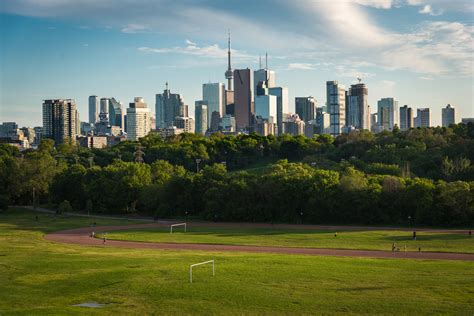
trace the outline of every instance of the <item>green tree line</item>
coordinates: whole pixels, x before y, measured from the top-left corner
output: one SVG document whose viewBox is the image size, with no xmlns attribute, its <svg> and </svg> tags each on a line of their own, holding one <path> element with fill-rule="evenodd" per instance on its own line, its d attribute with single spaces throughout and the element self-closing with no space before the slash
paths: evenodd
<svg viewBox="0 0 474 316">
<path fill-rule="evenodd" d="M 0 145 L 0 199 L 3 205 L 25 203 L 52 203 L 59 205 L 66 201 L 75 210 L 90 210 L 103 213 L 130 213 L 137 212 L 164 217 L 190 215 L 217 221 L 257 221 L 280 222 L 389 224 L 408 223 L 409 216 L 416 224 L 435 225 L 472 225 L 474 221 L 474 126 L 470 124 L 443 128 L 415 129 L 405 132 L 398 131 L 376 134 L 363 131 L 341 136 L 335 139 L 325 135 L 316 135 L 312 138 L 284 135 L 280 137 L 251 135 L 228 136 L 216 135 L 208 139 L 189 133 L 165 140 L 153 133 L 139 141 L 145 163 L 134 162 L 138 143 L 124 142 L 116 146 L 101 150 L 82 149 L 69 145 L 54 147 L 52 141 L 44 140 L 38 149 L 21 153 L 12 146 Z M 256 172 L 245 169 L 261 162 L 272 163 Z M 200 172 L 196 172 L 196 159 L 200 159 Z"/>
</svg>

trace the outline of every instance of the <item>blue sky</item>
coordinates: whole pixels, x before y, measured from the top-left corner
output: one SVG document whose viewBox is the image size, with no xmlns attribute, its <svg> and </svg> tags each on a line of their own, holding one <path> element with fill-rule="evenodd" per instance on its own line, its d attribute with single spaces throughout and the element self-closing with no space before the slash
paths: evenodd
<svg viewBox="0 0 474 316">
<path fill-rule="evenodd" d="M 468 0 L 230 0 L 14 0 L 2 0 L 0 4 L 0 121 L 16 121 L 21 125 L 42 125 L 41 108 L 42 98 L 75 98 L 82 118 L 87 121 L 87 97 L 93 93 L 102 97 L 114 96 L 126 106 L 136 96 L 143 96 L 154 113 L 155 94 L 163 90 L 167 80 L 172 91 L 182 94 L 192 113 L 194 101 L 201 98 L 201 84 L 207 82 L 225 82 L 227 29 L 231 29 L 233 42 L 234 68 L 257 68 L 259 55 L 268 51 L 270 68 L 276 70 L 277 84 L 289 87 L 291 100 L 296 96 L 315 96 L 322 106 L 325 102 L 325 81 L 337 80 L 349 87 L 360 75 L 369 88 L 369 103 L 375 113 L 377 100 L 383 97 L 395 97 L 401 105 L 432 108 L 432 123 L 441 124 L 441 108 L 449 103 L 456 107 L 458 117 L 474 117 L 474 80 L 473 76 L 474 36 L 474 5 Z"/>
</svg>

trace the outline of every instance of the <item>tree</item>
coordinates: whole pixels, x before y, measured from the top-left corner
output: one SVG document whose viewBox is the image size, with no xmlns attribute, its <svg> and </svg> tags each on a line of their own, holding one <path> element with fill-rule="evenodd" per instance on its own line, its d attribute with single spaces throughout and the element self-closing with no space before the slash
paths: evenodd
<svg viewBox="0 0 474 316">
<path fill-rule="evenodd" d="M 73 211 L 73 209 L 69 201 L 65 200 L 59 204 L 57 212 L 58 214 L 62 214 L 69 213 Z"/>
</svg>

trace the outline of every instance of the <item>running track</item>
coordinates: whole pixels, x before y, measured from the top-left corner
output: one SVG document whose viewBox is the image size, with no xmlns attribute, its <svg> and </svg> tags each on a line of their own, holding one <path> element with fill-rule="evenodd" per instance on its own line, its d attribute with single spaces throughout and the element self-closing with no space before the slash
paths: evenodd
<svg viewBox="0 0 474 316">
<path fill-rule="evenodd" d="M 119 226 L 102 226 L 93 228 L 89 227 L 59 231 L 46 235 L 45 239 L 52 241 L 64 243 L 93 246 L 123 248 L 148 249 L 187 250 L 212 251 L 229 251 L 263 253 L 294 254 L 305 255 L 335 256 L 348 257 L 388 258 L 407 259 L 459 260 L 474 261 L 474 254 L 460 253 L 415 252 L 396 252 L 369 250 L 354 250 L 310 248 L 273 247 L 269 246 L 245 246 L 229 245 L 161 243 L 140 242 L 112 240 L 107 240 L 105 245 L 101 239 L 89 237 L 92 231 L 98 233 L 108 231 L 125 230 L 127 229 L 153 227 L 169 227 L 169 223 L 154 223 L 150 224 L 142 224 Z M 348 227 L 332 226 L 317 226 L 323 230 L 347 230 Z M 194 226 L 201 225 L 212 226 L 216 225 L 223 226 L 229 226 L 233 224 L 197 224 Z M 259 227 L 266 224 L 245 224 L 245 226 Z M 355 230 L 363 230 L 363 227 L 351 227 Z M 452 233 L 466 233 L 461 231 L 448 231 Z M 424 231 L 443 232 L 440 230 L 426 230 Z M 280 224 L 278 227 L 287 227 Z"/>
</svg>

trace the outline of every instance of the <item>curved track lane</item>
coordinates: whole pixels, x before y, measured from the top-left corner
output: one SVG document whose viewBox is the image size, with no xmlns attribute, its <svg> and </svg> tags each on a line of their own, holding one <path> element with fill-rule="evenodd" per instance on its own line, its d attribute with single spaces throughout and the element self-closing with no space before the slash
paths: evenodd
<svg viewBox="0 0 474 316">
<path fill-rule="evenodd" d="M 197 244 L 175 243 L 161 243 L 109 240 L 104 244 L 102 239 L 92 238 L 90 236 L 93 231 L 97 233 L 109 231 L 124 230 L 136 228 L 165 227 L 169 227 L 169 224 L 159 223 L 152 223 L 150 224 L 143 224 L 119 226 L 111 226 L 89 227 L 65 230 L 52 233 L 46 235 L 45 239 L 52 241 L 71 244 L 93 246 L 122 248 L 145 249 L 189 250 L 210 251 L 228 251 L 287 254 L 312 255 L 354 257 L 385 258 L 408 259 L 452 260 L 457 260 L 474 261 L 474 254 L 462 253 L 422 252 L 395 252 L 371 250 L 328 249 L 322 248 L 304 248 L 257 246 L 222 245 L 214 244 Z"/>
</svg>

